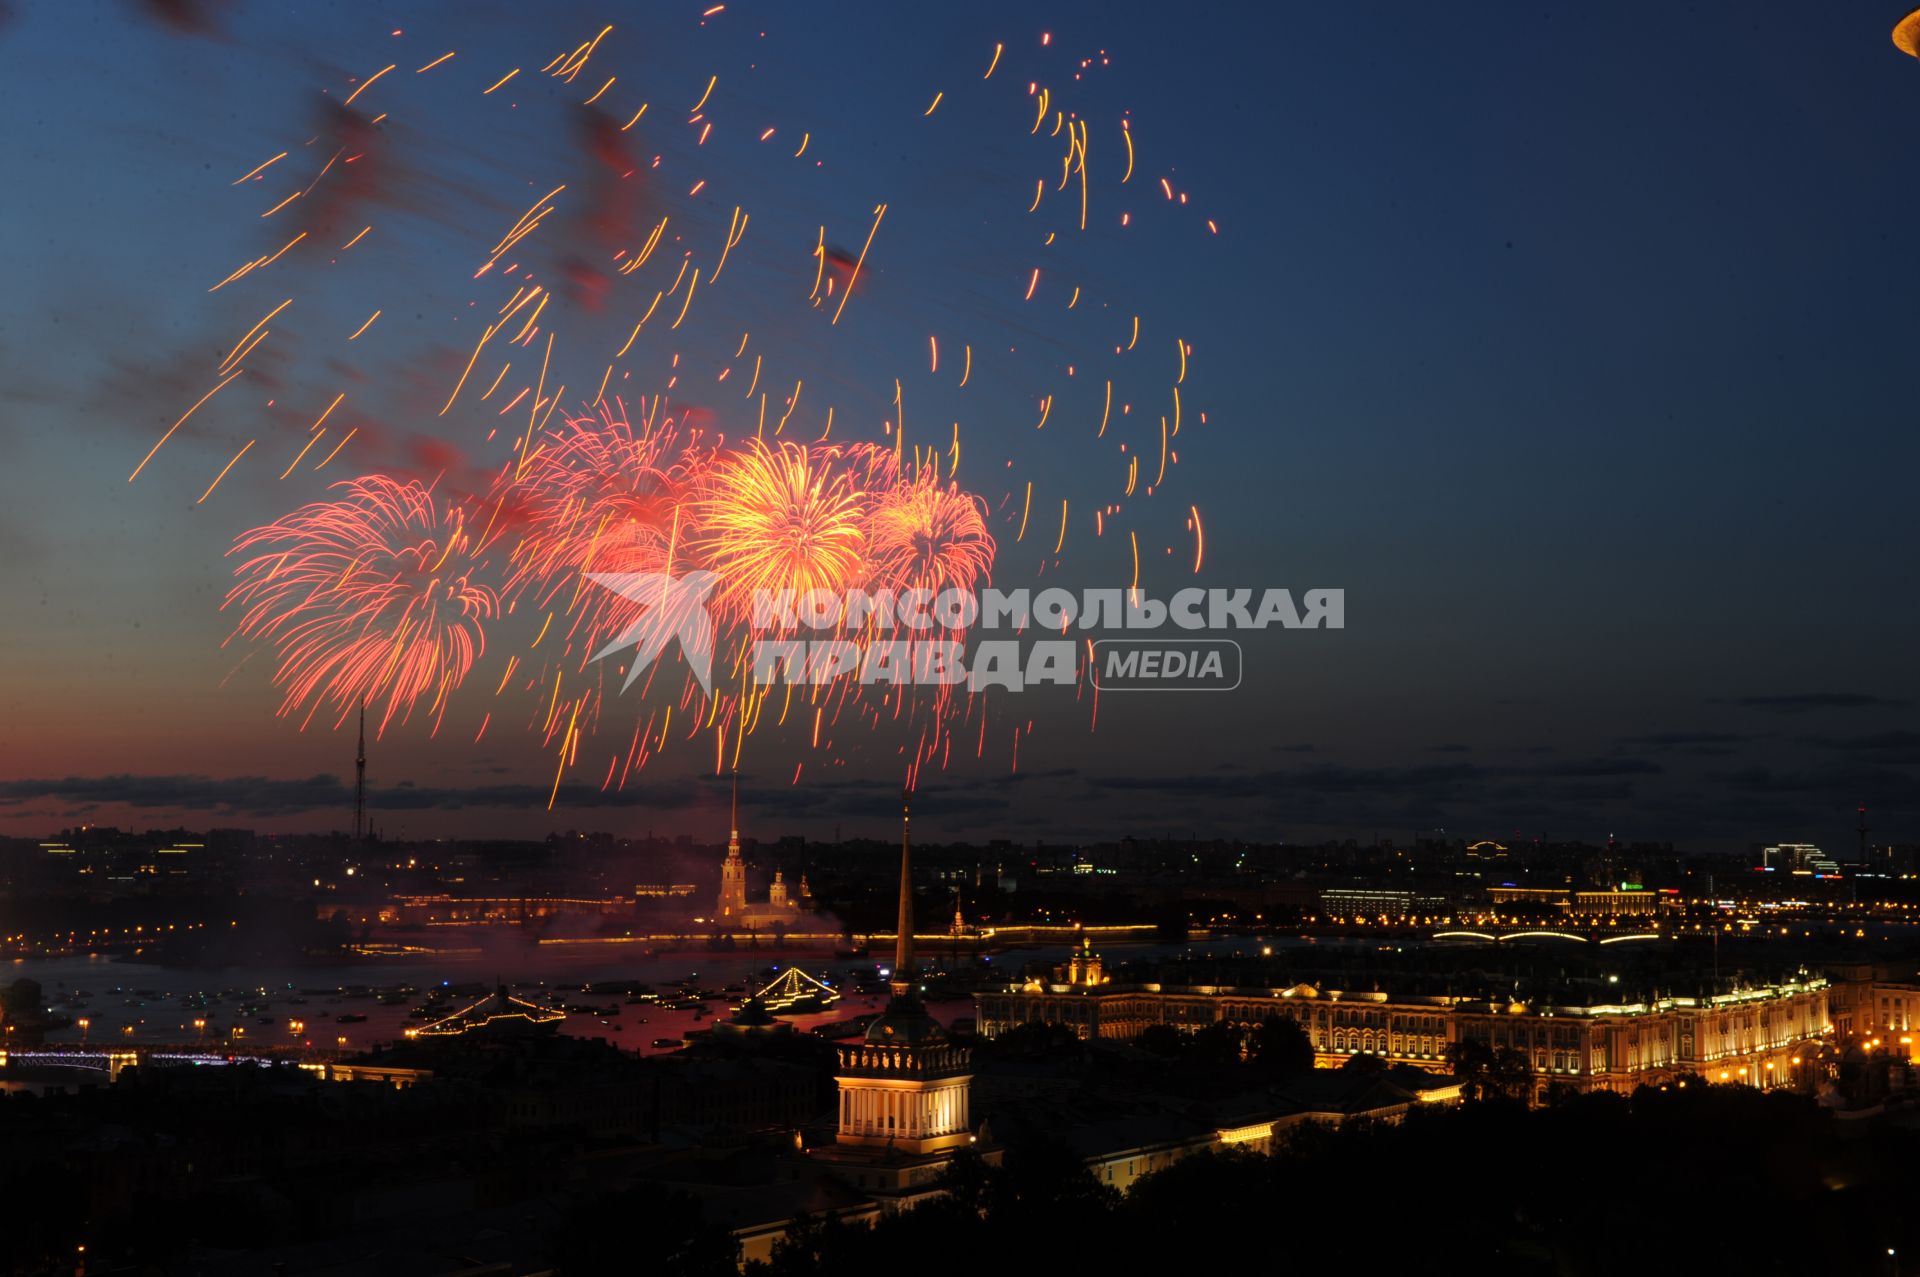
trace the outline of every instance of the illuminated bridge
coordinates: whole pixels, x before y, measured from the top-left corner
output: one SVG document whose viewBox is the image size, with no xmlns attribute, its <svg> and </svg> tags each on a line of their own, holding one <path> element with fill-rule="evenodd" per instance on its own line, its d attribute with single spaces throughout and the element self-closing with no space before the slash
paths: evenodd
<svg viewBox="0 0 1920 1277">
<path fill-rule="evenodd" d="M 0 1048 L 0 1070 L 19 1066 L 83 1070 L 103 1074 L 115 1080 L 125 1067 L 229 1066 L 236 1065 L 263 1067 L 279 1064 L 314 1065 L 337 1059 L 341 1052 L 296 1048 L 248 1048 L 244 1051 L 222 1051 L 203 1044 L 129 1044 L 109 1046 L 81 1043 L 58 1043 L 21 1047 Z"/>
<path fill-rule="evenodd" d="M 1519 924 L 1510 926 L 1472 926 L 1443 929 L 1432 932 L 1430 938 L 1435 941 L 1492 943 L 1561 941 L 1582 944 L 1614 945 L 1623 943 L 1671 940 L 1673 936 L 1656 930 L 1621 927 L 1609 929 L 1591 928 L 1578 930 L 1561 927 Z"/>
</svg>

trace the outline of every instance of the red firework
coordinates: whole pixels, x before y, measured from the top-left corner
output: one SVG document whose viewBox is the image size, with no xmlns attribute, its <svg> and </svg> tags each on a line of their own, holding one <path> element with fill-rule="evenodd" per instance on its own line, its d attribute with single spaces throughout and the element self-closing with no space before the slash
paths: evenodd
<svg viewBox="0 0 1920 1277">
<path fill-rule="evenodd" d="M 526 522 L 513 553 L 510 592 L 531 591 L 534 603 L 545 608 L 565 589 L 573 619 L 568 638 L 582 640 L 588 652 L 624 630 L 633 619 L 637 604 L 613 591 L 585 587 L 586 573 L 655 573 L 684 568 L 692 525 L 685 515 L 686 497 L 706 464 L 707 454 L 692 444 L 683 444 L 670 420 L 651 430 L 610 413 L 576 419 L 549 435 L 505 495 Z"/>
<path fill-rule="evenodd" d="M 470 575 L 479 570 L 460 509 L 439 509 L 431 491 L 420 483 L 372 475 L 334 485 L 339 497 L 307 505 L 273 523 L 242 534 L 228 553 L 248 556 L 234 570 L 238 579 L 223 604 L 240 612 L 233 636 L 271 642 L 279 662 L 273 682 L 284 690 L 281 714 L 330 700 L 343 718 L 355 706 L 384 699 L 380 725 L 408 716 L 421 696 L 431 694 L 435 719 L 484 649 L 483 623 L 500 613 L 496 592 Z"/>
</svg>

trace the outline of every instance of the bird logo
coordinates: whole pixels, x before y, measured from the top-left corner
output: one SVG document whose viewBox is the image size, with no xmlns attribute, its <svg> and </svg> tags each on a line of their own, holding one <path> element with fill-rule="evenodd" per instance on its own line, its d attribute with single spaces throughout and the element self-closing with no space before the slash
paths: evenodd
<svg viewBox="0 0 1920 1277">
<path fill-rule="evenodd" d="M 635 653 L 622 688 L 623 692 L 662 655 L 669 640 L 676 640 L 691 671 L 705 693 L 711 695 L 711 672 L 715 631 L 706 598 L 717 582 L 717 574 L 699 569 L 678 577 L 665 573 L 590 573 L 588 579 L 641 606 L 639 612 L 623 632 L 593 656 L 596 661 L 631 647 Z"/>
</svg>

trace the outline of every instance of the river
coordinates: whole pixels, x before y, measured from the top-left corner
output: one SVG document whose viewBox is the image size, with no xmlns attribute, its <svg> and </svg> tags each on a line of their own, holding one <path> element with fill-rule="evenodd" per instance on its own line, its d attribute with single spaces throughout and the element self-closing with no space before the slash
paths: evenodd
<svg viewBox="0 0 1920 1277">
<path fill-rule="evenodd" d="M 569 1013 L 560 1028 L 566 1035 L 601 1038 L 642 1053 L 674 1048 L 653 1045 L 701 1029 L 730 1014 L 745 987 L 760 987 L 791 963 L 845 992 L 829 1010 L 786 1017 L 800 1030 L 881 1010 L 887 999 L 878 956 L 856 960 L 827 955 L 689 951 L 648 955 L 635 946 L 559 945 L 515 953 L 509 967 L 484 953 L 445 953 L 331 964 L 207 968 L 162 966 L 98 955 L 51 959 L 19 958 L 0 965 L 0 984 L 25 977 L 41 984 L 44 1001 L 76 1023 L 47 1033 L 48 1042 L 173 1043 L 359 1050 L 398 1039 L 429 1020 L 409 1017 L 435 984 L 474 991 L 435 1002 L 440 1014 L 470 1006 L 504 979 L 516 996 L 545 1005 L 556 990 L 568 1006 L 601 1008 L 611 1014 Z M 1242 937 L 1197 944 L 1116 946 L 1109 958 L 1139 958 L 1220 952 L 1288 941 Z M 678 981 L 689 981 L 710 996 L 680 1010 L 627 1001 L 623 992 L 577 992 L 581 984 L 645 983 L 667 998 L 684 1004 Z M 1065 949 L 1047 946 L 981 959 L 1016 976 L 1028 962 L 1065 962 Z M 932 1011 L 944 1021 L 972 1015 L 970 997 L 932 1002 Z M 388 991 L 391 1005 L 373 991 Z"/>
</svg>

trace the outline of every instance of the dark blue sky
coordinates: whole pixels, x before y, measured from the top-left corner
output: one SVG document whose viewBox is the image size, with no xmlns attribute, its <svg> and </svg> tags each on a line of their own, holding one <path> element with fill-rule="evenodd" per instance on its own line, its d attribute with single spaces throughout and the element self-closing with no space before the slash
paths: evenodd
<svg viewBox="0 0 1920 1277">
<path fill-rule="evenodd" d="M 1081 837 L 1171 831 L 1293 838 L 1419 831 L 1668 839 L 1704 849 L 1793 836 L 1844 845 L 1861 801 L 1886 839 L 1920 839 L 1920 735 L 1913 723 L 1912 357 L 1920 262 L 1907 246 L 1919 203 L 1920 66 L 1892 49 L 1885 6 L 785 5 L 610 6 L 239 3 L 184 32 L 127 3 L 16 3 L 0 32 L 0 219 L 9 261 L 0 298 L 0 578 L 9 612 L 0 632 L 0 823 L 25 834 L 80 820 L 332 827 L 350 741 L 274 717 L 264 658 L 220 648 L 230 539 L 353 473 L 415 468 L 429 439 L 485 465 L 484 417 L 433 417 L 499 292 L 470 273 L 534 196 L 580 171 L 567 115 L 592 80 L 620 77 L 604 103 L 622 118 L 645 100 L 646 209 L 703 253 L 739 203 L 753 216 L 734 278 L 631 360 L 636 384 L 698 362 L 716 422 L 738 434 L 747 404 L 712 372 L 750 329 L 774 379 L 806 376 L 808 408 L 836 405 L 836 437 L 875 437 L 903 378 L 910 439 L 938 443 L 962 419 L 964 481 L 996 510 L 1000 583 L 1125 584 L 1125 539 L 1093 536 L 1092 509 L 1118 497 L 1125 459 L 1091 436 L 1106 375 L 1148 423 L 1163 410 L 1176 336 L 1193 344 L 1187 407 L 1204 412 L 1162 493 L 1125 503 L 1160 593 L 1189 584 L 1187 506 L 1206 516 L 1209 586 L 1345 587 L 1348 629 L 1258 638 L 1234 696 L 1103 698 L 1097 732 L 1072 697 L 1035 698 L 1015 775 L 1006 739 L 925 783 L 931 835 Z M 415 834 L 577 826 L 705 830 L 719 815 L 697 750 L 656 760 L 616 804 L 583 790 L 548 817 L 549 758 L 510 730 L 470 743 L 491 677 L 453 730 L 400 729 L 375 754 L 392 828 Z M 357 258 L 293 255 L 226 290 L 208 286 L 286 239 L 257 216 L 293 184 L 322 103 L 391 61 L 401 69 L 369 90 L 389 159 Z M 884 824 L 898 741 L 849 742 L 842 766 L 791 787 L 793 749 L 775 739 L 746 764 L 764 833 Z M 1061 145 L 1027 134 L 1035 79 L 1091 122 L 1090 170 L 1113 180 L 1125 112 L 1140 154 L 1133 184 L 1096 189 L 1087 233 L 1024 208 Z M 208 386 L 233 340 L 287 295 L 298 298 L 256 372 L 193 420 L 131 487 L 129 467 Z M 830 331 L 803 307 L 816 228 L 855 250 L 883 200 L 868 287 Z M 636 284 L 599 311 L 564 315 L 561 380 L 591 388 L 653 290 Z M 319 409 L 343 388 L 360 435 L 328 472 L 275 479 Z M 1060 557 L 1004 523 L 1030 479 L 1038 509 L 1076 511 Z M 610 21 L 616 30 L 574 87 L 534 73 Z M 927 367 L 927 336 L 981 353 L 965 397 Z M 551 283 L 570 235 L 566 210 L 526 258 Z M 714 136 L 698 147 L 684 113 L 715 73 Z M 232 179 L 286 148 L 285 179 L 234 188 Z M 204 506 L 194 498 L 248 438 L 259 443 Z M 1144 316 L 1140 352 L 1109 358 L 1132 313 Z M 376 345 L 341 342 L 377 306 Z M 1035 401 L 1052 392 L 1058 416 L 1034 432 Z M 1164 175 L 1190 204 L 1167 204 L 1148 183 Z"/>
</svg>

